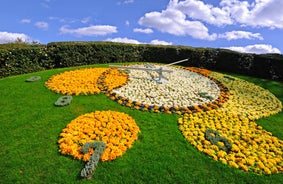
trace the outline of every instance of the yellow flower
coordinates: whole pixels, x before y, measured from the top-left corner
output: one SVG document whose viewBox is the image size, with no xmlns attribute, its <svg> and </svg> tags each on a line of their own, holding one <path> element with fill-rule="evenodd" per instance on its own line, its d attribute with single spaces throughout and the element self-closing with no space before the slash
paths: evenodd
<svg viewBox="0 0 283 184">
<path fill-rule="evenodd" d="M 229 161 L 228 164 L 233 167 L 238 168 L 239 168 L 239 164 L 238 166 L 234 161 Z"/>
</svg>

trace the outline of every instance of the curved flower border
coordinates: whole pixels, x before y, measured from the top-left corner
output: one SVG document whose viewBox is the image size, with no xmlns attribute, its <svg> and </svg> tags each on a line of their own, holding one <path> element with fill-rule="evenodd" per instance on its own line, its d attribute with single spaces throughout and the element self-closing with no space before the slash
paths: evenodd
<svg viewBox="0 0 283 184">
<path fill-rule="evenodd" d="M 102 141 L 106 143 L 107 147 L 101 157 L 101 161 L 110 161 L 115 159 L 125 153 L 127 149 L 131 148 L 134 141 L 138 139 L 138 134 L 140 130 L 135 121 L 132 117 L 127 114 L 120 112 L 112 111 L 97 111 L 90 113 L 85 114 L 78 117 L 70 122 L 62 131 L 59 138 L 58 142 L 61 154 L 73 156 L 76 159 L 82 159 L 87 162 L 90 158 L 90 155 L 94 153 L 94 149 L 90 149 L 87 153 L 83 154 L 81 151 L 84 144 L 88 142 L 98 141 Z"/>
<path fill-rule="evenodd" d="M 178 120 L 179 128 L 186 139 L 195 147 L 200 151 L 211 156 L 215 160 L 220 161 L 233 167 L 241 169 L 245 171 L 252 171 L 261 174 L 283 173 L 283 141 L 273 136 L 271 132 L 266 131 L 262 127 L 257 125 L 253 120 L 272 115 L 281 111 L 282 109 L 282 103 L 271 93 L 260 87 L 242 80 L 226 75 L 225 75 L 214 72 L 211 75 L 224 83 L 229 89 L 231 93 L 231 97 L 221 108 L 206 112 L 190 114 L 186 114 Z M 213 144 L 205 138 L 205 133 L 208 128 L 218 132 L 221 136 L 232 144 L 230 152 L 219 149 L 219 146 Z M 215 143 L 224 146 L 223 142 Z"/>
</svg>

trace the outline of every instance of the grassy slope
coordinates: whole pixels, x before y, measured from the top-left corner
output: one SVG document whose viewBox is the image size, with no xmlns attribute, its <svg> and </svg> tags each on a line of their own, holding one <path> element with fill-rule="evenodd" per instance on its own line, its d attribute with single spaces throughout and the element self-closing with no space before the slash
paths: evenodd
<svg viewBox="0 0 283 184">
<path fill-rule="evenodd" d="M 157 114 L 133 110 L 119 105 L 103 95 L 75 96 L 71 105 L 64 107 L 56 107 L 52 105 L 60 95 L 50 91 L 44 86 L 44 82 L 53 75 L 67 69 L 59 69 L 52 71 L 47 71 L 0 79 L 0 105 L 1 109 L 0 118 L 1 127 L 0 134 L 0 169 L 0 183 L 283 183 L 283 175 L 260 176 L 252 173 L 246 173 L 215 161 L 193 148 L 183 137 L 177 127 L 177 115 Z M 97 110 L 110 110 L 126 112 L 134 118 L 141 130 L 138 141 L 136 141 L 132 149 L 128 150 L 125 155 L 111 162 L 100 163 L 92 180 L 81 180 L 77 177 L 85 163 L 59 154 L 56 142 L 61 131 L 71 120 L 83 114 Z M 257 122 L 283 140 L 283 112 L 275 116 L 260 120 Z M 267 88 L 283 101 L 283 83 L 274 82 L 246 77 L 240 77 Z M 42 80 L 32 83 L 24 82 L 29 76 L 40 75 Z"/>
</svg>

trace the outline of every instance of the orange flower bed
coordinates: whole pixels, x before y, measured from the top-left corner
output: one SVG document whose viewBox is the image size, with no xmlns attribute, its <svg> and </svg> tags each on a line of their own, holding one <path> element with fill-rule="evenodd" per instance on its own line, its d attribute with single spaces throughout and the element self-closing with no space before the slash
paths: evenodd
<svg viewBox="0 0 283 184">
<path fill-rule="evenodd" d="M 107 70 L 107 68 L 90 68 L 88 69 L 82 69 L 71 71 L 61 73 L 57 75 L 52 76 L 45 84 L 49 89 L 57 93 L 60 93 L 66 95 L 79 95 L 81 94 L 85 95 L 92 94 L 97 94 L 101 92 L 97 84 L 98 79 L 101 75 L 101 74 Z"/>
<path fill-rule="evenodd" d="M 70 155 L 77 159 L 82 159 L 87 162 L 90 158 L 90 155 L 94 153 L 94 149 L 90 149 L 88 153 L 85 154 L 81 153 L 82 145 L 88 142 L 98 141 L 102 141 L 106 143 L 106 148 L 104 152 L 101 157 L 101 161 L 108 161 L 112 160 L 126 152 L 127 149 L 131 148 L 134 141 L 138 139 L 139 128 L 136 124 L 135 120 L 130 116 L 124 113 L 112 111 L 97 111 L 82 115 L 73 120 L 64 128 L 60 134 L 60 137 L 58 141 L 61 154 L 66 155 Z"/>
<path fill-rule="evenodd" d="M 120 87 L 128 82 L 128 75 L 120 72 L 116 69 L 102 68 L 90 68 L 88 69 L 82 69 L 61 73 L 57 75 L 51 77 L 45 84 L 49 89 L 57 93 L 60 93 L 66 95 L 78 95 L 82 94 L 84 95 L 93 94 L 97 94 L 103 91 L 111 90 L 115 88 Z"/>
</svg>

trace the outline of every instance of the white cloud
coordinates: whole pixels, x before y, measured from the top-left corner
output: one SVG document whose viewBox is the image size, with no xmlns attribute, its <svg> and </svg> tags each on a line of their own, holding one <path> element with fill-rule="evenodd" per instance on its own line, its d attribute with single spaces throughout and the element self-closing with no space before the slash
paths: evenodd
<svg viewBox="0 0 283 184">
<path fill-rule="evenodd" d="M 25 42 L 29 42 L 30 39 L 29 36 L 26 35 L 22 33 L 14 33 L 4 32 L 0 32 L 0 44 L 7 43 L 9 43 L 17 41 L 17 39 L 20 39 Z"/>
<path fill-rule="evenodd" d="M 185 0 L 181 1 L 177 0 L 170 0 L 166 9 L 159 12 L 156 11 L 147 13 L 139 19 L 139 24 L 145 26 L 156 29 L 162 32 L 180 36 L 190 36 L 197 39 L 208 40 L 214 40 L 218 38 L 226 38 L 227 40 L 242 39 L 256 39 L 263 40 L 262 34 L 242 31 L 233 31 L 218 35 L 214 33 L 210 33 L 204 23 L 218 26 L 237 25 L 255 27 L 263 27 L 283 29 L 283 0 L 256 0 L 252 1 L 232 0 L 221 0 L 218 6 L 205 3 L 209 1 L 199 0 Z"/>
<path fill-rule="evenodd" d="M 229 12 L 232 19 L 241 24 L 248 26 L 259 27 L 263 27 L 276 28 L 283 29 L 283 1 L 281 0 L 257 0 L 253 1 L 250 5 L 250 3 L 246 1 L 232 0 L 223 0 L 219 3 L 225 10 Z"/>
<path fill-rule="evenodd" d="M 44 30 L 47 30 L 49 26 L 47 22 L 41 21 L 37 22 L 35 24 L 36 28 L 37 27 Z"/>
<path fill-rule="evenodd" d="M 226 32 L 223 34 L 218 35 L 219 38 L 224 38 L 228 40 L 245 39 L 256 39 L 263 40 L 263 38 L 260 33 L 255 33 L 243 31 L 233 31 L 229 32 Z"/>
<path fill-rule="evenodd" d="M 115 38 L 109 38 L 104 41 L 117 42 L 124 43 L 139 44 L 148 44 L 163 45 L 172 45 L 172 42 L 168 42 L 156 39 L 151 41 L 150 43 L 141 42 L 137 40 L 133 39 L 125 38 L 127 37 L 121 38 L 122 37 L 119 37 Z"/>
<path fill-rule="evenodd" d="M 232 20 L 229 16 L 229 12 L 226 11 L 225 8 L 214 7 L 210 4 L 206 4 L 202 1 L 198 0 L 186 0 L 184 1 L 179 1 L 181 2 L 175 1 L 171 1 L 169 4 L 168 8 L 172 9 L 176 9 L 184 13 L 192 19 L 194 20 L 198 20 L 206 22 L 210 24 L 221 26 L 220 25 L 232 24 Z"/>
<path fill-rule="evenodd" d="M 187 0 L 181 1 L 175 0 L 171 0 L 168 6 L 168 9 L 175 9 L 180 11 L 186 14 L 190 18 L 194 20 L 198 20 L 214 25 L 220 26 L 225 25 L 229 25 L 237 23 L 248 26 L 259 27 L 283 28 L 283 0 L 255 0 L 249 3 L 249 1 L 235 0 L 220 0 L 219 6 L 215 6 L 208 4 L 201 0 Z"/>
<path fill-rule="evenodd" d="M 136 28 L 132 31 L 136 32 L 145 33 L 145 34 L 149 34 L 153 33 L 153 30 L 148 28 L 144 29 L 138 28 Z"/>
<path fill-rule="evenodd" d="M 206 40 L 215 40 L 217 36 L 216 34 L 211 34 L 211 36 L 208 32 L 208 29 L 201 22 L 197 21 L 192 21 L 186 20 L 186 15 L 180 11 L 172 9 L 167 9 L 160 12 L 154 12 L 146 13 L 144 16 L 140 18 L 139 23 L 141 25 L 155 28 L 162 32 L 168 33 L 179 36 L 184 36 L 188 35 L 193 37 L 194 38 Z"/>
<path fill-rule="evenodd" d="M 29 19 L 22 19 L 20 22 L 24 24 L 32 23 L 31 22 L 31 20 Z"/>
<path fill-rule="evenodd" d="M 161 41 L 156 39 L 154 40 L 153 40 L 149 43 L 156 45 L 172 45 L 172 42 Z"/>
<path fill-rule="evenodd" d="M 62 26 L 60 29 L 60 33 L 63 34 L 74 34 L 80 36 L 101 36 L 110 34 L 118 32 L 117 31 L 117 27 L 108 25 L 94 25 L 96 26 L 83 27 L 75 29 L 71 29 L 66 26 Z"/>
<path fill-rule="evenodd" d="M 115 42 L 127 43 L 138 44 L 142 44 L 142 43 L 136 40 L 127 38 L 123 37 L 125 38 L 117 37 L 119 38 L 110 38 L 106 39 L 106 41 Z"/>
<path fill-rule="evenodd" d="M 127 21 L 125 21 L 125 25 L 128 26 L 130 25 L 130 23 L 127 19 Z"/>
<path fill-rule="evenodd" d="M 224 47 L 227 49 L 233 50 L 238 52 L 251 53 L 261 54 L 268 53 L 279 53 L 279 54 L 281 53 L 279 49 L 277 48 L 272 47 L 271 45 L 265 44 L 256 44 L 254 45 L 250 45 L 242 47 L 238 47 L 234 46 L 230 47 Z"/>
</svg>

